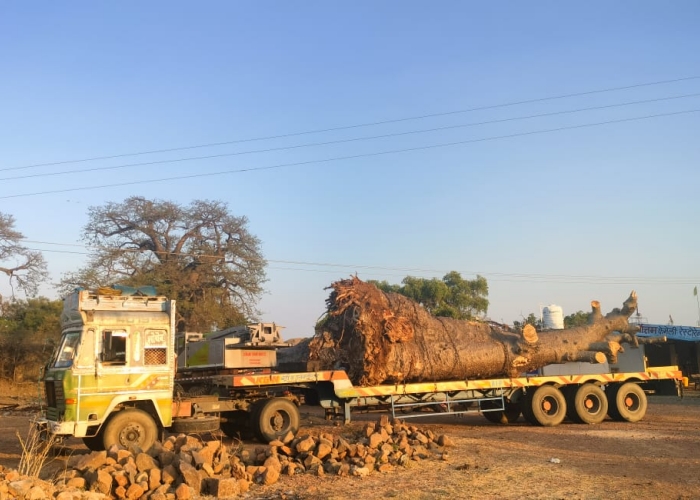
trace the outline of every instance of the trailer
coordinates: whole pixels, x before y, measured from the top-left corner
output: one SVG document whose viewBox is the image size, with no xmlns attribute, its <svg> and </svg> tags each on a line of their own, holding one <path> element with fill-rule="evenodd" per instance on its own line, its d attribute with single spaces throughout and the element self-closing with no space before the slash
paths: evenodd
<svg viewBox="0 0 700 500">
<path fill-rule="evenodd" d="M 635 422 L 645 417 L 647 397 L 640 384 L 656 380 L 673 380 L 678 386 L 683 376 L 676 366 L 604 373 L 528 374 L 514 378 L 445 381 L 356 387 L 343 370 L 307 371 L 289 373 L 277 372 L 275 352 L 286 347 L 279 333 L 281 327 L 272 323 L 251 324 L 211 333 L 175 333 L 175 303 L 165 297 L 134 292 L 126 295 L 104 290 L 78 290 L 65 299 L 62 319 L 63 337 L 43 375 L 47 406 L 38 424 L 42 431 L 57 437 L 78 437 L 92 450 L 102 450 L 116 444 L 147 449 L 168 433 L 196 433 L 220 431 L 233 438 L 249 428 L 258 440 L 268 442 L 299 430 L 299 406 L 304 403 L 324 407 L 327 417 L 350 422 L 353 409 L 377 408 L 389 411 L 397 418 L 414 418 L 425 414 L 424 410 L 431 409 L 434 415 L 477 412 L 496 423 L 512 423 L 522 416 L 533 425 L 556 426 L 567 417 L 579 423 L 596 424 L 609 416 L 615 420 Z"/>
</svg>

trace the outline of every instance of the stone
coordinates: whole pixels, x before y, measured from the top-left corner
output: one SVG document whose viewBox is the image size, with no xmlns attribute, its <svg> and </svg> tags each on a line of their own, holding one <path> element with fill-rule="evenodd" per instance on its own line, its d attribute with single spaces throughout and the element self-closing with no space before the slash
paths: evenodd
<svg viewBox="0 0 700 500">
<path fill-rule="evenodd" d="M 377 466 L 377 470 L 380 472 L 384 473 L 389 472 L 394 470 L 394 468 L 391 464 L 387 463 L 383 463 L 383 464 Z"/>
<path fill-rule="evenodd" d="M 266 468 L 261 476 L 261 483 L 264 485 L 270 485 L 275 483 L 279 480 L 280 474 L 280 470 L 273 468 Z"/>
<path fill-rule="evenodd" d="M 97 469 L 106 463 L 107 459 L 107 451 L 94 451 L 86 455 L 82 455 L 73 468 L 80 470 L 85 470 L 89 468 L 93 469 Z"/>
<path fill-rule="evenodd" d="M 168 465 L 162 469 L 161 474 L 161 481 L 165 484 L 171 484 L 177 479 L 178 475 L 177 471 L 173 465 Z"/>
<path fill-rule="evenodd" d="M 445 447 L 452 447 L 454 446 L 454 442 L 447 436 L 443 434 L 443 435 L 438 436 L 437 440 L 437 444 L 440 446 Z"/>
<path fill-rule="evenodd" d="M 175 492 L 175 496 L 177 500 L 191 500 L 192 496 L 190 488 L 187 484 L 183 483 L 176 488 Z"/>
<path fill-rule="evenodd" d="M 135 458 L 135 462 L 138 472 L 145 472 L 149 471 L 154 468 L 158 467 L 153 457 L 146 453 L 139 453 Z"/>
<path fill-rule="evenodd" d="M 351 470 L 351 475 L 359 477 L 365 477 L 369 475 L 370 473 L 370 469 L 366 467 L 353 467 Z"/>
<path fill-rule="evenodd" d="M 126 491 L 126 498 L 129 500 L 136 500 L 140 498 L 146 491 L 138 484 L 131 484 Z"/>
<path fill-rule="evenodd" d="M 88 486 L 87 485 L 85 478 L 81 477 L 75 477 L 70 479 L 65 483 L 67 488 L 73 488 L 84 489 Z"/>
<path fill-rule="evenodd" d="M 315 441 L 312 436 L 308 436 L 308 437 L 300 441 L 296 444 L 296 448 L 297 452 L 302 453 L 311 451 L 316 445 Z"/>
<path fill-rule="evenodd" d="M 158 468 L 154 468 L 149 471 L 148 482 L 149 490 L 154 490 L 161 485 L 162 474 L 162 470 Z"/>
<path fill-rule="evenodd" d="M 190 487 L 194 490 L 195 494 L 199 494 L 201 490 L 201 477 L 197 471 L 193 466 L 186 463 L 182 463 L 178 464 L 185 484 Z"/>
<path fill-rule="evenodd" d="M 37 485 L 32 487 L 27 494 L 25 498 L 27 500 L 42 500 L 48 498 L 47 494 L 41 487 Z"/>
<path fill-rule="evenodd" d="M 294 439 L 294 432 L 293 434 L 290 430 L 285 436 L 281 438 L 281 440 L 285 445 L 289 445 Z"/>
<path fill-rule="evenodd" d="M 329 455 L 333 449 L 333 445 L 332 441 L 322 438 L 320 438 L 317 446 L 315 454 L 319 459 L 323 459 Z"/>
<path fill-rule="evenodd" d="M 279 472 L 280 470 L 281 472 L 282 466 L 277 456 L 273 456 L 275 455 L 269 457 L 265 460 L 263 465 L 267 468 L 276 468 Z"/>
<path fill-rule="evenodd" d="M 384 442 L 384 439 L 380 433 L 375 432 L 369 436 L 369 440 L 368 445 L 371 448 L 376 449 L 380 447 Z"/>
<path fill-rule="evenodd" d="M 240 492 L 239 483 L 237 479 L 233 478 L 219 479 L 221 478 L 208 478 L 204 480 L 203 487 L 203 494 L 214 496 L 216 498 L 225 498 L 237 496 Z"/>
<path fill-rule="evenodd" d="M 415 432 L 413 436 L 413 438 L 422 444 L 425 445 L 429 442 L 429 440 L 427 436 L 420 432 Z"/>
<path fill-rule="evenodd" d="M 107 472 L 103 470 L 98 470 L 97 473 L 96 482 L 91 485 L 91 489 L 103 494 L 107 495 L 111 492 L 113 480 L 112 476 Z"/>
</svg>

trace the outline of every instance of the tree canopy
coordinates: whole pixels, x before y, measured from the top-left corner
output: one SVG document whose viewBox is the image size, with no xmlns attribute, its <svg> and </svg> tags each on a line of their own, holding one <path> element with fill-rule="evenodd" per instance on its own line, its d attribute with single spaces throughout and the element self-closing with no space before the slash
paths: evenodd
<svg viewBox="0 0 700 500">
<path fill-rule="evenodd" d="M 60 338 L 61 331 L 60 320 L 63 304 L 61 300 L 51 300 L 41 297 L 22 300 L 0 301 L 0 362 L 0 377 L 8 378 L 17 382 L 37 376 L 40 368 L 47 361 L 53 347 L 54 342 Z"/>
<path fill-rule="evenodd" d="M 583 326 L 589 324 L 589 318 L 590 314 L 581 310 L 564 317 L 564 328 L 572 328 L 578 326 Z"/>
<path fill-rule="evenodd" d="M 64 275 L 61 284 L 62 291 L 67 292 L 77 286 L 92 288 L 118 283 L 131 286 L 154 285 L 160 294 L 178 300 L 178 330 L 205 331 L 212 328 L 223 328 L 243 323 L 258 314 L 255 305 L 263 290 L 262 285 L 265 280 L 265 261 L 261 251 L 259 239 L 248 231 L 246 217 L 231 215 L 225 202 L 196 200 L 185 206 L 170 201 L 150 200 L 140 197 L 129 197 L 121 203 L 109 202 L 102 206 L 88 208 L 89 222 L 85 225 L 83 238 L 91 252 L 89 263 L 77 272 Z"/>
<path fill-rule="evenodd" d="M 15 287 L 31 297 L 37 294 L 39 284 L 48 277 L 47 266 L 41 252 L 31 250 L 20 243 L 24 236 L 14 228 L 15 221 L 13 216 L 0 213 L 0 272 L 7 276 L 11 288 L 14 293 Z"/>
<path fill-rule="evenodd" d="M 478 276 L 473 280 L 464 279 L 458 271 L 451 271 L 441 279 L 435 278 L 421 278 L 408 276 L 402 280 L 402 284 L 390 284 L 386 281 L 370 281 L 382 291 L 402 294 L 421 304 L 424 308 L 434 316 L 450 317 L 457 319 L 471 319 L 486 313 L 489 305 L 487 280 L 483 276 Z"/>
</svg>

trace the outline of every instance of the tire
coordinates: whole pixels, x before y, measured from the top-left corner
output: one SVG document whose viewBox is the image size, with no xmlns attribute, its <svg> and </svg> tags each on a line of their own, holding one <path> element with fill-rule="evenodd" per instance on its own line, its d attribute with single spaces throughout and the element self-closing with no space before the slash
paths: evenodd
<svg viewBox="0 0 700 500">
<path fill-rule="evenodd" d="M 566 402 L 570 405 L 568 411 L 570 418 L 577 423 L 592 424 L 599 424 L 604 420 L 608 412 L 608 401 L 605 392 L 599 387 L 593 384 L 588 383 L 582 385 L 573 393 L 573 397 Z"/>
<path fill-rule="evenodd" d="M 504 424 L 515 423 L 518 419 L 521 413 L 520 406 L 506 401 L 505 404 L 505 410 L 498 410 L 482 412 L 483 416 L 490 422 L 497 424 Z M 495 402 L 490 401 L 486 401 L 481 404 L 481 408 L 492 408 L 496 406 Z"/>
<path fill-rule="evenodd" d="M 614 398 L 612 393 L 607 400 L 610 402 L 614 401 L 615 407 L 612 413 L 609 408 L 608 412 L 613 419 L 618 421 L 637 422 L 643 419 L 646 413 L 648 404 L 646 395 L 639 385 L 635 383 L 629 382 L 621 385 L 614 392 Z"/>
<path fill-rule="evenodd" d="M 260 425 L 260 413 L 265 404 L 270 400 L 266 399 L 256 401 L 250 405 L 249 416 L 249 426 L 254 438 L 262 442 L 264 441 Z"/>
<path fill-rule="evenodd" d="M 273 398 L 266 401 L 259 413 L 258 417 L 260 436 L 265 443 L 281 438 L 289 432 L 296 434 L 299 427 L 299 415 L 298 408 L 289 400 L 285 398 Z"/>
<path fill-rule="evenodd" d="M 94 451 L 103 451 L 106 449 L 105 446 L 103 436 L 100 434 L 92 437 L 83 437 L 82 440 L 85 445 L 89 450 Z"/>
<path fill-rule="evenodd" d="M 146 452 L 152 447 L 157 438 L 158 432 L 158 428 L 152 417 L 147 413 L 138 409 L 125 409 L 114 414 L 106 423 L 102 432 L 103 436 L 103 442 L 105 449 L 109 449 L 112 445 L 116 444 L 128 449 L 132 447 L 137 447 Z"/>
<path fill-rule="evenodd" d="M 217 416 L 202 416 L 204 417 L 184 418 L 179 418 L 173 419 L 170 429 L 171 434 L 172 433 L 178 434 L 203 433 L 213 432 L 220 429 L 220 418 Z"/>
<path fill-rule="evenodd" d="M 550 385 L 545 385 L 539 387 L 533 394 L 530 399 L 530 403 L 529 407 L 534 421 L 537 425 L 548 427 L 558 425 L 563 421 L 566 416 L 567 409 L 566 400 L 561 391 L 555 387 Z"/>
<path fill-rule="evenodd" d="M 622 421 L 622 418 L 617 409 L 617 402 L 616 404 L 617 393 L 620 388 L 620 384 L 608 384 L 605 389 L 606 398 L 608 402 L 608 414 L 612 420 L 617 421 Z"/>
<path fill-rule="evenodd" d="M 532 399 L 535 392 L 536 392 L 537 388 L 530 388 L 526 394 L 520 398 L 520 406 L 522 414 L 526 421 L 532 425 L 539 425 L 538 421 L 534 417 L 532 411 Z"/>
<path fill-rule="evenodd" d="M 228 437 L 234 439 L 247 439 L 253 437 L 250 421 L 249 412 L 242 410 L 233 411 L 222 413 L 222 420 L 220 424 L 221 431 Z"/>
</svg>

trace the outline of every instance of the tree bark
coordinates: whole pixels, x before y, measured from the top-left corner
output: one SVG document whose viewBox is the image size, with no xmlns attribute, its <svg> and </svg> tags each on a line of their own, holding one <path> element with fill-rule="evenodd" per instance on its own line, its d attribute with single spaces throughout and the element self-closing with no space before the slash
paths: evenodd
<svg viewBox="0 0 700 500">
<path fill-rule="evenodd" d="M 326 319 L 317 328 L 314 337 L 280 354 L 281 364 L 299 357 L 307 357 L 311 369 L 345 369 L 353 383 L 364 386 L 385 383 L 400 383 L 508 376 L 514 377 L 548 364 L 572 361 L 603 362 L 607 357 L 613 360 L 620 348 L 619 341 L 636 341 L 636 327 L 628 324 L 628 318 L 636 308 L 636 295 L 634 291 L 621 307 L 603 316 L 598 302 L 593 301 L 588 326 L 538 332 L 526 327 L 522 333 L 515 333 L 502 326 L 487 322 L 458 320 L 432 316 L 419 304 L 401 295 L 382 292 L 374 286 L 355 277 L 333 283 L 327 300 L 328 312 Z M 607 338 L 613 331 L 619 334 Z"/>
</svg>

